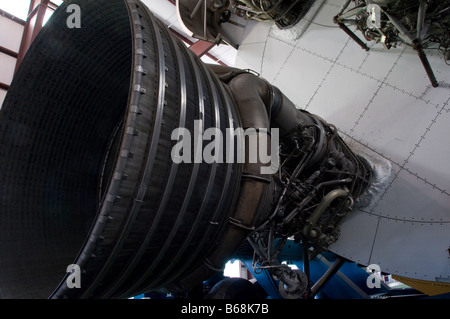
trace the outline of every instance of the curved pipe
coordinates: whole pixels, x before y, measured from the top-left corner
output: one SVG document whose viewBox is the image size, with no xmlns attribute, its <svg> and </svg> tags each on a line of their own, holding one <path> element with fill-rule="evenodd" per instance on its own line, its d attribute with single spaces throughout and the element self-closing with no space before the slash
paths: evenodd
<svg viewBox="0 0 450 319">
<path fill-rule="evenodd" d="M 308 221 L 303 230 L 303 233 L 307 236 L 313 236 L 311 233 L 313 227 L 324 213 L 326 209 L 330 206 L 332 202 L 338 198 L 342 197 L 346 197 L 350 194 L 348 190 L 338 189 L 334 189 L 327 194 L 316 208 L 310 217 Z"/>
<path fill-rule="evenodd" d="M 297 131 L 299 124 L 304 122 L 304 125 L 316 125 L 316 122 L 308 112 L 299 110 L 279 89 L 258 76 L 253 74 L 248 70 L 244 70 L 236 68 L 218 65 L 208 65 L 211 70 L 225 83 L 229 85 L 232 90 L 234 97 L 242 103 L 263 103 L 269 118 L 270 127 L 280 129 L 280 138 L 283 138 Z M 250 127 L 261 124 L 259 119 L 251 119 L 252 114 L 248 114 L 253 110 L 244 108 L 243 118 L 247 113 L 249 117 Z"/>
</svg>

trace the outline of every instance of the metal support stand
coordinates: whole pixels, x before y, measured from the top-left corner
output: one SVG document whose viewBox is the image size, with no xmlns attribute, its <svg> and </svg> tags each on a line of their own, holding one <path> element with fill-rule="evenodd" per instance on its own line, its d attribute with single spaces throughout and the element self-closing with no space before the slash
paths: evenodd
<svg viewBox="0 0 450 319">
<path fill-rule="evenodd" d="M 335 16 L 333 20 L 339 27 L 342 30 L 349 36 L 359 45 L 364 49 L 364 50 L 369 51 L 369 47 L 357 36 L 343 23 L 338 20 L 338 16 Z"/>
<path fill-rule="evenodd" d="M 433 87 L 438 87 L 438 83 L 433 71 L 431 67 L 427 57 L 423 49 L 418 40 L 414 40 L 413 42 L 413 46 L 414 48 L 417 52 L 420 59 L 422 63 Z"/>
<path fill-rule="evenodd" d="M 419 57 L 431 83 L 433 87 L 438 87 L 438 83 L 435 76 L 422 45 L 422 39 L 424 35 L 425 16 L 427 9 L 427 1 L 424 0 L 420 0 L 419 10 L 417 16 L 417 29 L 415 39 L 401 23 L 398 19 L 386 12 L 384 12 L 389 20 L 399 32 L 399 36 L 406 42 L 412 45 L 412 46 L 417 52 Z M 353 32 L 347 27 L 343 21 L 351 15 L 357 14 L 354 12 L 348 12 L 344 14 L 344 12 L 350 3 L 350 1 L 347 1 L 340 13 L 333 18 L 333 22 L 359 45 L 365 50 L 369 52 L 369 49 L 365 43 Z"/>
<path fill-rule="evenodd" d="M 312 298 L 311 290 L 310 277 L 310 268 L 309 257 L 308 246 L 306 242 L 304 242 L 303 245 L 303 271 L 307 277 L 308 279 L 308 281 L 306 291 L 306 295 L 308 299 Z"/>
<path fill-rule="evenodd" d="M 335 261 L 321 278 L 315 283 L 311 289 L 311 297 L 314 297 L 329 280 L 338 272 L 341 267 L 345 262 L 345 259 L 341 258 L 342 257 L 337 257 Z"/>
</svg>

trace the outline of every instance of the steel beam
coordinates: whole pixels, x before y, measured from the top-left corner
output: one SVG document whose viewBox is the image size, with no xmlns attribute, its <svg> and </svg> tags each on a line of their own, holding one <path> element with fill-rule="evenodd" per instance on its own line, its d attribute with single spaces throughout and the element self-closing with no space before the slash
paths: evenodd
<svg viewBox="0 0 450 319">
<path fill-rule="evenodd" d="M 0 47 L 0 53 L 2 53 L 14 58 L 17 58 L 18 57 L 18 53 L 5 47 L 1 46 Z"/>
<path fill-rule="evenodd" d="M 207 53 L 208 53 L 211 48 L 215 46 L 215 44 L 206 41 L 200 40 L 190 46 L 189 49 L 193 52 L 198 56 L 201 57 Z"/>
<path fill-rule="evenodd" d="M 8 91 L 10 86 L 8 84 L 1 82 L 0 83 L 0 89 L 3 90 Z"/>
<path fill-rule="evenodd" d="M 335 261 L 330 267 L 324 275 L 315 283 L 311 289 L 311 295 L 314 296 L 318 293 L 323 286 L 339 271 L 340 267 L 344 264 L 346 260 L 338 256 Z"/>
<path fill-rule="evenodd" d="M 16 72 L 20 65 L 25 55 L 36 36 L 42 28 L 45 15 L 48 5 L 50 0 L 31 0 L 30 3 L 29 11 L 26 22 L 19 51 L 18 53 L 15 71 Z"/>
</svg>

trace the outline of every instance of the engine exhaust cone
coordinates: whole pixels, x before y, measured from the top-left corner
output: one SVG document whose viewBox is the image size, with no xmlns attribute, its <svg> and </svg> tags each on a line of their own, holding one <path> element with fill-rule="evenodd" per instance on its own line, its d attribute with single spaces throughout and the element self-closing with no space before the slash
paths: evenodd
<svg viewBox="0 0 450 319">
<path fill-rule="evenodd" d="M 55 13 L 31 46 L 14 79 L 0 113 L 0 298 L 126 298 L 145 291 L 171 288 L 177 289 L 184 278 L 200 265 L 204 265 L 208 255 L 216 248 L 237 200 L 241 178 L 242 164 L 236 163 L 174 163 L 170 157 L 174 143 L 170 135 L 175 128 L 184 127 L 194 131 L 194 120 L 202 120 L 205 130 L 209 127 L 234 128 L 239 126 L 240 121 L 229 93 L 215 75 L 210 71 L 157 21 L 145 7 L 135 0 L 88 0 L 81 2 L 81 28 L 69 28 L 67 6 L 78 2 L 65 1 Z M 80 287 L 74 285 L 70 264 L 81 268 Z"/>
</svg>

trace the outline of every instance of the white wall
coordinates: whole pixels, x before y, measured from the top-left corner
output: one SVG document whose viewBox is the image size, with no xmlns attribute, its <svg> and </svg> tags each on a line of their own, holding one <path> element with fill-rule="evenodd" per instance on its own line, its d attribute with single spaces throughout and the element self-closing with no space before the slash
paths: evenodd
<svg viewBox="0 0 450 319">
<path fill-rule="evenodd" d="M 24 26 L 10 19 L 0 15 L 0 45 L 9 49 L 13 51 L 18 52 L 19 50 L 22 37 L 23 29 L 24 31 Z"/>
<path fill-rule="evenodd" d="M 0 66 L 1 64 L 0 73 L 0 82 L 4 83 L 9 85 L 11 83 L 14 73 L 15 66 L 17 61 L 16 58 L 10 56 L 2 53 L 1 55 L 0 53 Z"/>
<path fill-rule="evenodd" d="M 19 50 L 23 32 L 24 26 L 10 19 L 0 15 L 0 46 L 10 50 L 17 53 Z M 10 85 L 12 80 L 16 63 L 16 59 L 4 53 L 0 53 L 0 82 L 5 84 Z M 3 103 L 6 94 L 5 90 L 0 89 L 0 108 Z"/>
</svg>

